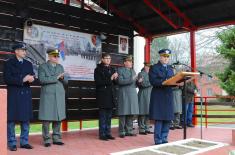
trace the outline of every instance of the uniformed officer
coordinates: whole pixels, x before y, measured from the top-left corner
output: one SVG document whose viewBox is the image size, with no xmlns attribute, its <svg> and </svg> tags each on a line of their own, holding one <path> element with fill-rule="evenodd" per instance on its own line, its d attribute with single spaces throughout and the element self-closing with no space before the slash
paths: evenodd
<svg viewBox="0 0 235 155">
<path fill-rule="evenodd" d="M 118 68 L 118 79 L 117 79 L 119 87 L 118 94 L 118 105 L 119 125 L 119 134 L 120 138 L 124 138 L 126 136 L 136 136 L 136 135 L 133 131 L 133 119 L 134 115 L 138 115 L 139 113 L 138 98 L 136 88 L 136 84 L 137 76 L 135 72 L 132 67 L 133 67 L 132 60 L 132 56 L 128 56 L 124 58 L 124 67 L 122 67 Z"/>
<path fill-rule="evenodd" d="M 53 135 L 52 133 L 53 144 L 58 145 L 64 145 L 63 141 L 62 143 L 62 138 L 60 129 L 61 125 L 61 121 L 66 118 L 65 109 L 65 92 L 63 84 L 64 78 L 64 70 L 63 66 L 59 64 L 59 52 L 57 49 L 49 48 L 47 51 L 49 60 L 45 63 L 39 66 L 38 75 L 41 85 L 40 103 L 39 110 L 39 120 L 42 120 L 42 134 L 44 142 L 44 146 L 47 147 L 51 146 L 51 142 L 49 132 L 50 131 L 49 126 L 52 121 L 52 123 Z"/>
<path fill-rule="evenodd" d="M 170 128 L 171 130 L 178 129 L 182 129 L 182 125 L 181 127 L 180 123 L 181 125 L 180 120 L 180 116 L 182 113 L 182 92 L 181 87 L 177 86 L 179 87 L 175 87 L 171 88 L 173 89 L 173 95 L 174 111 L 174 119 L 175 120 L 171 121 Z M 173 68 L 174 73 L 175 75 L 178 71 L 178 68 L 174 67 Z"/>
<path fill-rule="evenodd" d="M 164 86 L 163 83 L 166 80 L 170 78 L 174 75 L 172 68 L 168 65 L 169 59 L 171 52 L 169 49 L 163 49 L 159 51 L 160 57 L 160 58 L 159 62 L 151 67 L 149 73 L 149 80 L 153 87 L 151 94 L 150 105 L 150 118 L 151 120 L 155 120 L 154 133 L 154 140 L 156 145 L 159 144 L 166 143 L 168 142 L 168 138 L 169 128 L 170 121 L 174 119 L 173 101 L 173 97 L 172 88 L 168 86 Z"/>
<path fill-rule="evenodd" d="M 144 62 L 144 67 L 138 75 L 137 85 L 138 85 L 139 90 L 138 95 L 139 111 L 138 120 L 139 130 L 139 134 L 141 134 L 145 135 L 149 133 L 151 133 L 149 127 L 149 110 L 150 98 L 152 87 L 151 83 L 149 81 L 149 75 L 148 75 L 151 64 L 147 62 Z"/>
<path fill-rule="evenodd" d="M 32 64 L 28 61 L 24 59 L 26 55 L 26 43 L 18 43 L 14 45 L 13 49 L 15 52 L 15 57 L 9 60 L 5 63 L 4 70 L 4 79 L 7 85 L 7 122 L 7 132 L 8 146 L 9 150 L 13 151 L 17 151 L 16 143 L 17 143 L 15 135 L 15 123 L 20 122 L 21 129 L 20 142 L 20 148 L 30 149 L 34 148 L 28 143 L 29 130 L 30 120 L 32 117 L 32 98 L 30 85 L 34 80 L 34 75 Z"/>
</svg>

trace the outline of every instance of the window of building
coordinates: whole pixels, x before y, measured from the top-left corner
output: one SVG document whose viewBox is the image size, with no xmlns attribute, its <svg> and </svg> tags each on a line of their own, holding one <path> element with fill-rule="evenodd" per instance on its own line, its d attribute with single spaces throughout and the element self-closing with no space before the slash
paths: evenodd
<svg viewBox="0 0 235 155">
<path fill-rule="evenodd" d="M 212 78 L 208 76 L 207 77 L 207 81 L 210 82 L 212 81 Z"/>
<path fill-rule="evenodd" d="M 207 96 L 212 96 L 213 94 L 212 88 L 207 88 Z"/>
</svg>

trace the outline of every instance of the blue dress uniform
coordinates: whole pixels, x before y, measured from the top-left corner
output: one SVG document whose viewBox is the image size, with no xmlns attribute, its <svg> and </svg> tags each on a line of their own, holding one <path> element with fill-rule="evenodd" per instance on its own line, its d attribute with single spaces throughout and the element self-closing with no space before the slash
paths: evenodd
<svg viewBox="0 0 235 155">
<path fill-rule="evenodd" d="M 150 101 L 150 111 L 149 116 L 151 120 L 155 120 L 154 137 L 155 144 L 160 144 L 169 142 L 167 140 L 167 139 L 169 131 L 169 127 L 170 121 L 174 119 L 173 94 L 172 89 L 171 87 L 162 85 L 162 83 L 166 80 L 170 78 L 174 75 L 173 70 L 170 65 L 163 64 L 159 61 L 158 63 L 152 66 L 151 67 L 149 73 L 149 80 L 153 87 L 152 89 Z M 160 49 L 159 53 L 160 55 L 160 52 L 164 52 L 164 50 L 162 51 Z"/>
<path fill-rule="evenodd" d="M 23 59 L 19 60 L 15 57 L 11 59 L 10 59 L 5 63 L 4 70 L 4 79 L 7 86 L 7 131 L 8 145 L 9 147 L 16 146 L 15 127 L 15 122 L 20 122 L 21 127 L 20 144 L 22 146 L 28 144 L 29 124 L 29 122 L 33 115 L 32 114 L 32 98 L 30 84 L 27 82 L 23 82 L 23 78 L 27 75 L 34 75 L 33 68 L 32 64 L 28 61 Z M 20 43 L 21 44 L 18 44 L 13 48 L 18 49 L 23 49 L 25 50 L 26 48 L 24 44 Z"/>
</svg>

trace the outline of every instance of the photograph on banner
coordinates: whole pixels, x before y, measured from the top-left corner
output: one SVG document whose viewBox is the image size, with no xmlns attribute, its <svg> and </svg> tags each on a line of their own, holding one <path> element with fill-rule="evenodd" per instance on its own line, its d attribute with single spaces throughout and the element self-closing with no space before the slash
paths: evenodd
<svg viewBox="0 0 235 155">
<path fill-rule="evenodd" d="M 44 63 L 48 60 L 46 50 L 51 47 L 56 48 L 60 51 L 60 64 L 65 68 L 66 77 L 69 80 L 79 80 L 94 81 L 94 70 L 101 56 L 101 41 L 99 36 L 92 34 L 83 33 L 79 32 L 62 29 L 39 25 L 34 24 L 33 26 L 24 28 L 24 41 L 27 45 L 27 59 L 33 63 L 34 69 L 37 74 L 37 68 L 40 64 Z"/>
<path fill-rule="evenodd" d="M 129 48 L 128 45 L 129 47 L 128 42 L 128 36 L 119 35 L 119 51 L 118 49 L 119 53 L 128 54 L 128 50 Z"/>
</svg>

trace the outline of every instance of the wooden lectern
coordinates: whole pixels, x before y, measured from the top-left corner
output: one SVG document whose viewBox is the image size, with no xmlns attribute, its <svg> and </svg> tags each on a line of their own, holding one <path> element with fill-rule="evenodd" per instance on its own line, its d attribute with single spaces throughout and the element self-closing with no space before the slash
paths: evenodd
<svg viewBox="0 0 235 155">
<path fill-rule="evenodd" d="M 174 76 L 167 80 L 163 82 L 163 85 L 173 85 L 173 86 L 178 84 L 179 83 L 184 82 L 186 80 L 190 80 L 190 79 L 195 77 L 196 76 L 201 74 L 198 72 L 180 72 L 178 73 Z"/>
<path fill-rule="evenodd" d="M 200 75 L 200 73 L 198 72 L 180 72 L 178 73 L 174 76 L 167 80 L 163 82 L 163 85 L 174 86 L 175 86 L 179 83 L 184 82 L 184 84 L 182 90 L 182 109 L 184 118 L 182 119 L 184 120 L 183 123 L 184 133 L 183 138 L 186 139 L 186 124 L 187 126 L 186 119 L 186 110 L 185 97 L 186 91 L 185 87 L 186 81 L 187 81 L 193 78 L 198 75 Z"/>
</svg>

